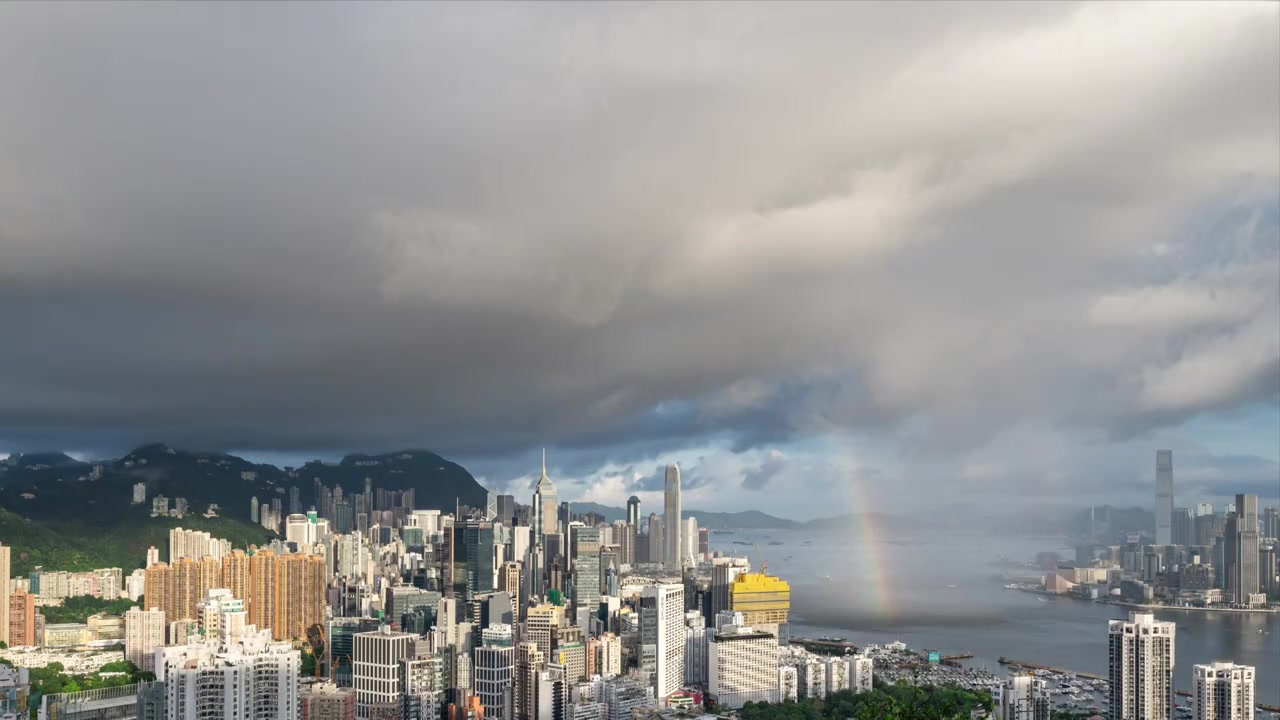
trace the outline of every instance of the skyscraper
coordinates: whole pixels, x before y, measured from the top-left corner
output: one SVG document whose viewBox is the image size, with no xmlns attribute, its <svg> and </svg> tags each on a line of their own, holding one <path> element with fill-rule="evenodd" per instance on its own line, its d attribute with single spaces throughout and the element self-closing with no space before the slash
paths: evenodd
<svg viewBox="0 0 1280 720">
<path fill-rule="evenodd" d="M 681 566 L 681 557 L 682 551 L 681 536 L 682 532 L 679 467 L 675 464 L 671 464 L 666 467 L 665 481 L 663 526 L 665 551 L 662 556 L 662 560 L 668 568 L 677 568 Z"/>
<path fill-rule="evenodd" d="M 1131 612 L 1129 621 L 1115 620 L 1109 621 L 1109 659 L 1110 707 L 1113 720 L 1172 720 L 1174 703 L 1173 675 L 1175 660 L 1175 623 L 1155 620 L 1151 613 Z"/>
<path fill-rule="evenodd" d="M 1193 669 L 1194 683 L 1194 720 L 1249 720 L 1254 717 L 1254 684 L 1255 668 L 1226 662 L 1217 662 L 1210 664 L 1195 665 Z"/>
<path fill-rule="evenodd" d="M 165 645 L 166 622 L 164 612 L 158 609 L 145 610 L 135 607 L 124 613 L 125 633 L 125 659 L 133 663 L 143 671 L 155 672 L 155 649 Z"/>
<path fill-rule="evenodd" d="M 1171 450 L 1158 450 L 1156 458 L 1156 507 L 1155 511 L 1156 527 L 1156 545 L 1172 545 L 1173 487 L 1173 463 Z"/>
<path fill-rule="evenodd" d="M 1237 494 L 1235 504 L 1235 514 L 1228 518 L 1225 538 L 1224 561 L 1225 583 L 1227 591 L 1231 593 L 1237 603 L 1248 603 L 1249 596 L 1259 592 L 1259 550 L 1257 500 L 1257 495 Z"/>
<path fill-rule="evenodd" d="M 581 527 L 576 529 L 573 535 L 573 554 L 575 558 L 573 565 L 574 583 L 574 602 L 576 608 L 586 608 L 593 612 L 598 608 L 601 592 L 601 529 L 593 527 Z"/>
<path fill-rule="evenodd" d="M 648 562 L 656 563 L 660 563 L 664 560 L 663 553 L 665 549 L 664 538 L 664 531 L 662 519 L 655 513 L 651 513 L 649 517 L 647 542 Z"/>
<path fill-rule="evenodd" d="M 541 475 L 535 488 L 533 503 L 533 521 L 534 535 L 533 542 L 541 544 L 541 535 L 548 534 L 553 534 L 557 532 L 557 518 L 558 498 L 555 486 L 546 474 L 546 453 L 543 449 Z"/>
<path fill-rule="evenodd" d="M 713 633 L 708 643 L 707 660 L 708 665 L 707 686 L 708 693 L 719 707 L 737 709 L 747 702 L 779 702 L 779 658 L 777 637 L 746 626 L 730 625 Z"/>
<path fill-rule="evenodd" d="M 658 698 L 665 698 L 680 688 L 684 678 L 683 666 L 685 641 L 684 626 L 684 587 L 679 584 L 646 585 L 641 591 L 640 610 L 641 669 L 655 689 Z"/>
<path fill-rule="evenodd" d="M 638 529 L 640 522 L 640 501 L 638 497 L 633 495 L 627 500 L 627 524 Z"/>
<path fill-rule="evenodd" d="M 361 718 L 368 718 L 370 705 L 382 703 L 400 704 L 402 692 L 401 660 L 413 658 L 415 645 L 418 639 L 417 634 L 392 632 L 390 626 L 384 625 L 377 631 L 354 634 L 353 673 L 353 682 L 357 698 L 357 715 Z"/>
</svg>

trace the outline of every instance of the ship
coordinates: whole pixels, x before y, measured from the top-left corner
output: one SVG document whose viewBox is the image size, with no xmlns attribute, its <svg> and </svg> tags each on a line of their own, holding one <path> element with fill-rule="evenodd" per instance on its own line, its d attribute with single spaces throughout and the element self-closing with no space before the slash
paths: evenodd
<svg viewBox="0 0 1280 720">
<path fill-rule="evenodd" d="M 774 546 L 779 546 L 785 544 L 781 541 L 771 541 L 767 544 Z"/>
</svg>

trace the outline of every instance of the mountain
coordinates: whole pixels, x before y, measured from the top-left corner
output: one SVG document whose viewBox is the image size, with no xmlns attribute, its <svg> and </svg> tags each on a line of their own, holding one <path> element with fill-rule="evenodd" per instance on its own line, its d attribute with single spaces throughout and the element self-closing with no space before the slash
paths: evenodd
<svg viewBox="0 0 1280 720">
<path fill-rule="evenodd" d="M 352 454 L 337 463 L 310 462 L 297 469 L 254 463 L 226 453 L 177 450 L 158 443 L 141 447 L 120 458 L 91 465 L 57 454 L 19 455 L 0 464 L 0 506 L 41 522 L 71 521 L 92 525 L 122 517 L 149 517 L 150 504 L 131 505 L 132 489 L 136 483 L 145 483 L 148 500 L 158 495 L 185 498 L 192 513 L 201 514 L 211 503 L 219 506 L 221 516 L 249 520 L 250 499 L 255 497 L 263 504 L 279 497 L 287 507 L 289 487 L 298 486 L 304 507 L 313 504 L 316 479 L 328 486 L 341 485 L 347 493 L 362 490 L 367 477 L 375 488 L 394 490 L 414 489 L 417 508 L 453 509 L 455 502 L 482 508 L 487 493 L 464 468 L 426 450 L 410 450 L 378 455 Z"/>
<path fill-rule="evenodd" d="M 701 527 L 723 529 L 782 529 L 800 527 L 801 523 L 791 520 L 776 517 L 754 510 L 730 513 L 704 511 L 693 509 L 684 509 L 681 514 L 683 518 L 695 517 Z M 571 502 L 571 511 L 578 514 L 595 513 L 602 515 L 609 522 L 626 519 L 626 512 L 624 508 L 604 505 L 592 502 Z M 644 517 L 648 517 L 649 512 L 642 512 Z"/>
</svg>

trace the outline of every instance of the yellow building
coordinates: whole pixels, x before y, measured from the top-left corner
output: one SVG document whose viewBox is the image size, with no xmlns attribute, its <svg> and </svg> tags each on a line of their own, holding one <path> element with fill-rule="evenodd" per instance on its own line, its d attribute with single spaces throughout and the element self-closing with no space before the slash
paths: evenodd
<svg viewBox="0 0 1280 720">
<path fill-rule="evenodd" d="M 276 561 L 276 584 L 275 619 L 271 627 L 276 640 L 287 640 L 304 638 L 309 627 L 325 622 L 326 583 L 325 562 L 320 556 L 292 554 L 278 557 Z"/>
<path fill-rule="evenodd" d="M 222 571 L 225 587 L 231 591 L 233 597 L 243 601 L 248 607 L 250 592 L 250 557 L 243 550 L 236 550 L 222 558 Z"/>
<path fill-rule="evenodd" d="M 276 556 L 270 551 L 257 551 L 250 558 L 250 586 L 248 598 L 240 598 L 247 601 L 249 622 L 261 630 L 273 628 L 276 616 L 277 585 L 276 580 Z"/>
<path fill-rule="evenodd" d="M 751 627 L 769 624 L 787 624 L 790 605 L 790 588 L 788 583 L 777 577 L 759 573 L 741 573 L 730 586 L 729 610 L 742 613 L 744 624 Z"/>
</svg>

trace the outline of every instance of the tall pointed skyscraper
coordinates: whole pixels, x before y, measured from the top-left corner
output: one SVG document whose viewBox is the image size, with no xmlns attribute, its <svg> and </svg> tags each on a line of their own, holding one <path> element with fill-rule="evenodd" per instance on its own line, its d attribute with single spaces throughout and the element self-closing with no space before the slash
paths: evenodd
<svg viewBox="0 0 1280 720">
<path fill-rule="evenodd" d="M 681 520 L 680 477 L 678 465 L 673 463 L 667 466 L 665 476 L 664 515 L 663 519 L 664 539 L 664 555 L 662 559 L 668 568 L 679 568 L 681 564 L 681 544 L 682 524 Z"/>
<path fill-rule="evenodd" d="M 534 541 L 540 543 L 542 535 L 557 533 L 557 518 L 558 498 L 555 486 L 549 478 L 546 471 L 546 453 L 543 449 L 541 476 L 535 488 L 533 503 L 533 529 L 535 536 Z"/>
</svg>

